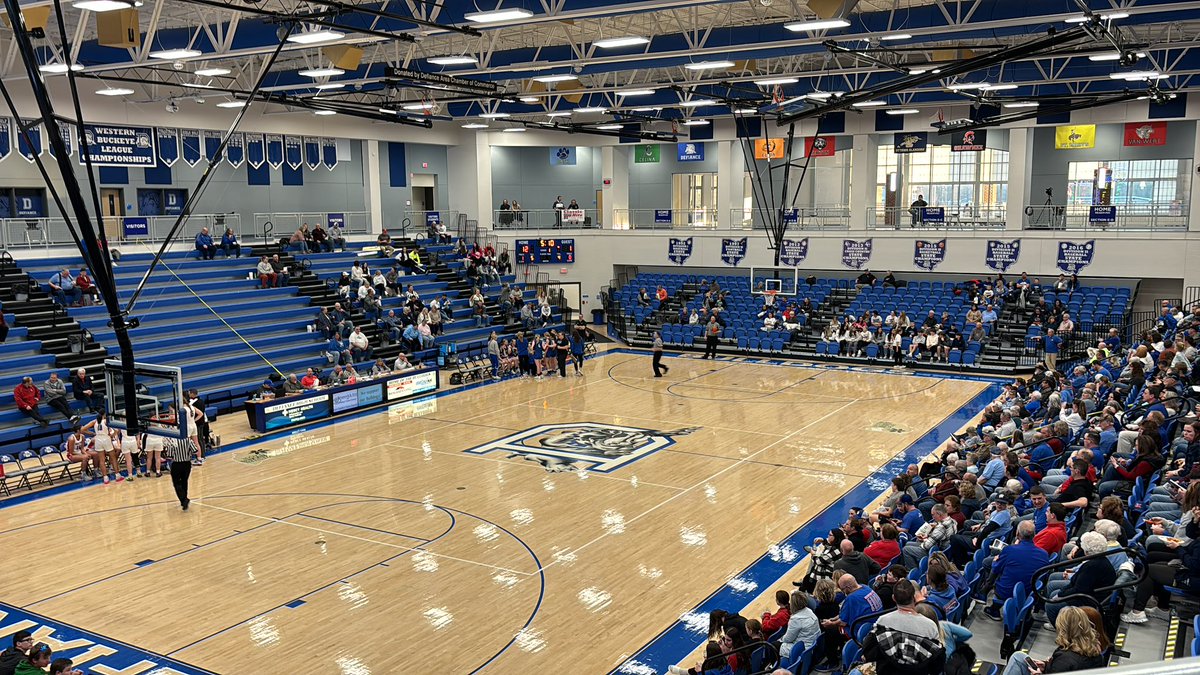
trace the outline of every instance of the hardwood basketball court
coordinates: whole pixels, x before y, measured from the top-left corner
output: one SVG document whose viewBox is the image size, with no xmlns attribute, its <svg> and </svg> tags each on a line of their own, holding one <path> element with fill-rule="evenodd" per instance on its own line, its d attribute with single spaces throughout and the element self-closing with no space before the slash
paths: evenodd
<svg viewBox="0 0 1200 675">
<path fill-rule="evenodd" d="M 876 495 L 886 488 L 884 464 L 908 461 L 902 452 L 936 428 L 974 413 L 995 389 L 988 381 L 723 360 L 668 358 L 669 376 L 655 380 L 646 354 L 614 351 L 587 361 L 583 378 L 501 382 L 322 425 L 216 455 L 192 473 L 193 508 L 180 512 L 167 477 L 75 490 L 0 509 L 0 548 L 37 554 L 38 564 L 23 565 L 24 578 L 0 590 L 0 603 L 217 673 L 390 673 L 421 672 L 609 672 L 658 637 L 659 657 L 681 658 L 704 637 L 698 633 L 685 649 L 663 642 L 673 625 L 686 640 L 690 627 L 676 623 L 718 588 L 747 603 L 771 588 L 738 575 L 762 556 L 854 489 Z M 540 462 L 519 453 L 528 447 L 539 447 Z M 800 563 L 794 547 L 784 566 Z"/>
</svg>

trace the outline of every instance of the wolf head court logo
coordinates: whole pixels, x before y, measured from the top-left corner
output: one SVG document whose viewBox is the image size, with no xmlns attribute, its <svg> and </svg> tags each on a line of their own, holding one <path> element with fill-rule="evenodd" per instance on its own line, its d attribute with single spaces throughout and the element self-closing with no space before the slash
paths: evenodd
<svg viewBox="0 0 1200 675">
<path fill-rule="evenodd" d="M 496 452 L 506 452 L 510 458 L 518 457 L 539 463 L 549 471 L 587 470 L 608 473 L 674 444 L 675 437 L 692 433 L 700 427 L 691 427 L 668 431 L 662 431 L 589 422 L 540 425 L 464 451 L 468 453 L 481 455 Z"/>
</svg>

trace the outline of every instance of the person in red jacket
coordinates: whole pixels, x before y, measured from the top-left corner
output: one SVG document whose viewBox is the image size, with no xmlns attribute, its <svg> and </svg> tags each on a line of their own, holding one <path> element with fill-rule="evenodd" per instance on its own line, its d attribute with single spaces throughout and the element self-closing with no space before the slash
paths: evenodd
<svg viewBox="0 0 1200 675">
<path fill-rule="evenodd" d="M 790 596 L 788 592 L 784 590 L 777 590 L 775 594 L 775 599 L 778 606 L 777 611 L 773 614 L 769 612 L 764 612 L 761 619 L 762 631 L 765 636 L 769 637 L 776 631 L 788 625 L 790 618 Z"/>
<path fill-rule="evenodd" d="M 881 528 L 881 539 L 874 541 L 865 548 L 864 554 L 879 564 L 881 568 L 886 569 L 899 554 L 901 550 L 898 541 L 898 531 L 894 524 L 886 523 Z"/>
<path fill-rule="evenodd" d="M 19 411 L 36 422 L 43 427 L 47 427 L 50 423 L 38 412 L 38 404 L 42 396 L 41 391 L 34 385 L 31 377 L 26 376 L 14 389 L 14 397 Z"/>
<path fill-rule="evenodd" d="M 1067 540 L 1067 532 L 1065 526 L 1065 520 L 1067 516 L 1067 509 L 1063 504 L 1055 502 L 1050 504 L 1047 509 L 1045 527 L 1034 536 L 1034 545 L 1052 555 L 1060 552 Z"/>
</svg>

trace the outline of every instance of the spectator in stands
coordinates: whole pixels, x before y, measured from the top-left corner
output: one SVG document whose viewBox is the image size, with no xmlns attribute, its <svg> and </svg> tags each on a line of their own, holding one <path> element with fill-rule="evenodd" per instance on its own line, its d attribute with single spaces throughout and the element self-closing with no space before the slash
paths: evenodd
<svg viewBox="0 0 1200 675">
<path fill-rule="evenodd" d="M 914 227 L 923 222 L 924 216 L 924 208 L 928 206 L 928 204 L 922 195 L 918 195 L 917 199 L 910 204 L 909 212 L 911 219 L 911 226 Z"/>
<path fill-rule="evenodd" d="M 1099 598 L 1096 590 L 1113 585 L 1117 575 L 1113 565 L 1104 557 L 1086 561 L 1070 574 L 1069 579 L 1055 578 L 1060 575 L 1052 575 L 1046 586 L 1046 595 L 1052 599 L 1079 594 Z M 1098 532 L 1085 532 L 1080 538 L 1079 546 L 1073 551 L 1072 558 L 1089 556 L 1103 553 L 1108 547 L 1106 537 Z M 1056 623 L 1057 614 L 1066 606 L 1083 604 L 1081 600 L 1073 600 L 1068 603 L 1058 602 L 1047 602 L 1046 612 L 1050 624 Z M 1135 610 L 1145 608 L 1145 601 L 1139 606 L 1135 601 Z M 1143 588 L 1139 585 L 1139 599 Z"/>
<path fill-rule="evenodd" d="M 289 278 L 288 271 L 288 267 L 284 265 L 277 254 L 273 254 L 270 260 L 271 266 L 276 276 L 276 286 L 284 286 L 288 285 Z"/>
<path fill-rule="evenodd" d="M 95 413 L 103 407 L 103 397 L 96 393 L 91 377 L 84 368 L 79 368 L 74 373 L 70 382 L 73 397 L 77 400 L 83 401 L 90 412 Z"/>
<path fill-rule="evenodd" d="M 1048 564 L 1049 554 L 1034 543 L 1035 527 L 1033 521 L 1020 521 L 1017 526 L 1015 543 L 1002 549 L 992 560 L 990 568 L 990 579 L 993 580 L 994 599 L 983 612 L 994 621 L 1001 620 L 1001 606 L 1005 600 L 1011 598 L 1016 584 L 1021 582 L 1028 590 L 1034 571 Z M 986 596 L 985 589 L 982 596 Z"/>
<path fill-rule="evenodd" d="M 853 576 L 858 583 L 865 584 L 881 570 L 881 566 L 875 561 L 856 549 L 853 543 L 849 538 L 840 543 L 840 558 L 834 566 L 835 577 L 837 572 L 842 572 Z"/>
<path fill-rule="evenodd" d="M 1034 540 L 1035 545 L 1049 554 L 1055 554 L 1061 551 L 1067 540 L 1067 532 L 1065 526 L 1065 520 L 1067 516 L 1067 509 L 1063 504 L 1059 503 L 1048 504 L 1045 517 L 1045 525 L 1037 531 Z"/>
<path fill-rule="evenodd" d="M 344 250 L 346 241 L 344 237 L 343 229 L 340 224 L 334 223 L 331 227 L 328 233 L 328 237 L 331 243 L 331 251 L 334 247 L 339 250 Z"/>
<path fill-rule="evenodd" d="M 878 595 L 868 587 L 860 584 L 852 574 L 843 574 L 838 578 L 837 585 L 844 597 L 838 617 L 822 621 L 822 627 L 837 627 L 843 630 L 847 636 L 856 620 L 866 615 L 878 612 L 882 609 L 882 603 Z M 895 598 L 895 589 L 892 594 Z"/>
<path fill-rule="evenodd" d="M 777 606 L 774 612 L 768 611 L 763 612 L 761 618 L 761 627 L 763 632 L 768 635 L 772 634 L 781 628 L 787 626 L 791 615 L 790 606 L 791 602 L 789 592 L 782 590 L 777 590 L 775 594 L 775 601 Z"/>
<path fill-rule="evenodd" d="M 1134 481 L 1141 477 L 1151 475 L 1163 467 L 1165 462 L 1154 437 L 1147 434 L 1139 434 L 1136 441 L 1136 455 L 1132 458 L 1110 457 L 1101 482 L 1098 487 L 1098 495 L 1103 498 L 1118 491 L 1125 492 L 1131 489 Z"/>
<path fill-rule="evenodd" d="M 319 222 L 312 228 L 311 235 L 311 240 L 315 252 L 332 252 L 333 248 L 329 235 L 325 229 L 321 227 Z"/>
<path fill-rule="evenodd" d="M 318 388 L 321 384 L 320 378 L 317 375 L 313 368 L 308 368 L 304 377 L 300 381 L 301 385 L 307 390 L 313 390 Z"/>
<path fill-rule="evenodd" d="M 198 252 L 199 258 L 205 260 L 212 260 L 215 256 L 215 252 L 216 248 L 211 235 L 207 227 L 203 227 L 199 233 L 195 236 L 195 248 Z"/>
<path fill-rule="evenodd" d="M 1055 492 L 1052 499 L 1070 509 L 1087 507 L 1095 488 L 1095 481 L 1089 477 L 1089 473 L 1095 474 L 1091 464 L 1086 459 L 1076 459 L 1071 462 L 1071 476 Z"/>
<path fill-rule="evenodd" d="M 396 315 L 394 310 L 388 310 L 387 315 L 380 320 L 381 327 L 386 333 L 389 343 L 393 344 L 400 341 L 404 327 L 404 325 L 400 318 Z"/>
<path fill-rule="evenodd" d="M 1169 586 L 1181 588 L 1194 596 L 1200 589 L 1200 542 L 1200 507 L 1192 506 L 1188 513 L 1189 521 L 1184 529 L 1187 539 L 1186 544 L 1168 540 L 1164 542 L 1179 555 L 1178 560 L 1162 560 L 1163 556 L 1152 557 L 1145 578 L 1139 583 L 1132 610 L 1121 617 L 1126 623 L 1145 623 L 1147 619 L 1146 607 L 1151 596 L 1156 596 L 1158 607 L 1149 611 L 1157 618 L 1168 619 L 1171 595 L 1165 588 Z"/>
<path fill-rule="evenodd" d="M 50 675 L 84 675 L 83 671 L 73 668 L 73 661 L 68 658 L 55 659 L 51 662 L 49 671 Z"/>
<path fill-rule="evenodd" d="M 98 303 L 100 300 L 100 295 L 99 290 L 90 277 L 86 268 L 81 267 L 75 279 L 75 283 L 81 294 L 81 300 L 86 299 L 88 304 Z M 3 336 L 0 336 L 0 342 L 3 342 Z"/>
<path fill-rule="evenodd" d="M 402 372 L 416 368 L 418 364 L 413 364 L 409 359 L 407 355 L 403 353 L 399 353 L 396 358 L 393 364 L 393 372 Z"/>
<path fill-rule="evenodd" d="M 1031 658 L 1027 652 L 1019 651 L 1013 653 L 1001 675 L 1031 675 L 1068 672 L 1104 668 L 1109 664 L 1103 654 L 1107 640 L 1101 632 L 1097 631 L 1085 608 L 1069 607 L 1060 612 L 1053 628 L 1056 635 L 1056 649 L 1048 660 L 1043 661 Z"/>
<path fill-rule="evenodd" d="M 786 630 L 779 645 L 780 659 L 789 658 L 797 645 L 802 645 L 802 649 L 812 648 L 821 633 L 821 628 L 816 614 L 810 606 L 808 595 L 800 590 L 794 590 L 788 600 L 788 612 L 789 616 L 786 626 Z M 764 623 L 764 632 L 766 627 Z"/>
<path fill-rule="evenodd" d="M 915 533 L 910 541 L 903 548 L 903 562 L 907 568 L 915 568 L 931 549 L 944 545 L 957 530 L 957 523 L 949 517 L 945 505 L 937 504 L 931 510 L 932 521 L 921 526 Z"/>
<path fill-rule="evenodd" d="M 875 664 L 875 670 L 879 675 L 916 674 L 942 674 L 946 650 L 942 647 L 940 630 L 937 623 L 916 612 L 916 589 L 911 581 L 904 580 L 894 585 L 893 594 L 897 609 L 880 617 L 862 642 L 862 654 L 865 661 Z"/>
<path fill-rule="evenodd" d="M 918 595 L 921 600 L 937 607 L 943 616 L 948 616 L 958 608 L 957 590 L 950 585 L 946 571 L 940 567 L 930 565 L 927 570 L 926 577 L 926 585 L 921 588 Z"/>
<path fill-rule="evenodd" d="M 258 276 L 260 289 L 272 288 L 278 286 L 278 277 L 270 263 L 268 257 L 263 255 L 255 268 Z"/>
<path fill-rule="evenodd" d="M 354 362 L 370 359 L 372 351 L 367 337 L 362 331 L 361 327 L 356 327 L 349 336 L 350 350 Z"/>
<path fill-rule="evenodd" d="M 354 327 L 349 313 L 343 307 L 342 302 L 335 302 L 333 307 L 329 312 L 331 320 L 336 330 L 343 338 L 348 336 Z"/>
<path fill-rule="evenodd" d="M 52 660 L 52 649 L 49 645 L 39 642 L 32 646 L 24 659 L 18 663 L 13 671 L 13 675 L 44 675 Z"/>
<path fill-rule="evenodd" d="M 58 411 L 68 419 L 72 425 L 77 425 L 81 417 L 71 411 L 67 396 L 65 381 L 60 379 L 57 372 L 52 371 L 43 386 L 46 404 Z"/>
<path fill-rule="evenodd" d="M 26 376 L 14 389 L 13 393 L 16 405 L 19 411 L 27 417 L 32 419 L 44 428 L 49 426 L 49 422 L 41 415 L 38 409 L 38 404 L 42 397 L 41 391 L 34 385 L 31 377 Z"/>
<path fill-rule="evenodd" d="M 241 253 L 241 246 L 237 236 L 234 232 L 232 228 L 226 228 L 222 236 L 220 247 L 223 251 L 226 257 L 231 257 L 231 251 L 233 257 L 240 257 Z"/>
<path fill-rule="evenodd" d="M 34 640 L 31 631 L 21 629 L 12 634 L 12 646 L 0 653 L 0 675 L 11 675 L 19 663 L 24 660 L 25 656 L 34 644 Z"/>
<path fill-rule="evenodd" d="M 63 306 L 79 306 L 82 294 L 68 268 L 63 268 L 50 278 L 48 284 L 51 294 L 58 303 Z"/>
<path fill-rule="evenodd" d="M 304 385 L 299 380 L 295 374 L 289 374 L 288 378 L 284 383 L 283 387 L 284 395 L 287 396 L 303 393 L 305 389 Z"/>
<path fill-rule="evenodd" d="M 952 536 L 947 552 L 949 558 L 958 564 L 965 564 L 975 550 L 979 549 L 991 538 L 1003 538 L 1011 529 L 1014 515 L 1010 506 L 1012 499 L 1007 490 L 998 489 L 991 496 L 992 503 L 981 515 L 982 519 L 978 525 L 968 527 L 966 531 Z"/>
<path fill-rule="evenodd" d="M 985 308 L 981 315 L 980 321 L 988 332 L 990 333 L 994 325 L 998 319 L 998 316 L 992 305 L 988 304 Z"/>
</svg>

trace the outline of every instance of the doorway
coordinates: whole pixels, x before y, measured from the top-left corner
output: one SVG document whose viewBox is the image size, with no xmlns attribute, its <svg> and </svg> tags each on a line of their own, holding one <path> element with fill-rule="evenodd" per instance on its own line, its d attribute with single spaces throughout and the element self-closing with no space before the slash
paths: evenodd
<svg viewBox="0 0 1200 675">
<path fill-rule="evenodd" d="M 100 188 L 101 214 L 106 237 L 112 240 L 119 240 L 123 234 L 123 230 L 121 226 L 124 210 L 123 188 Z"/>
<path fill-rule="evenodd" d="M 411 197 L 412 205 L 411 210 L 416 213 L 437 210 L 436 191 L 437 178 L 436 174 L 413 174 L 411 181 Z"/>
</svg>

